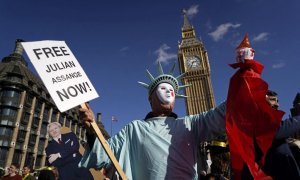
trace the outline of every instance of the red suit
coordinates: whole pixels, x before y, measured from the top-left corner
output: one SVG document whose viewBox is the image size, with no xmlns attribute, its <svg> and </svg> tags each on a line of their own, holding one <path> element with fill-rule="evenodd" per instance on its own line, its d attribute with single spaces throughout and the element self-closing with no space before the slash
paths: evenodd
<svg viewBox="0 0 300 180">
<path fill-rule="evenodd" d="M 244 64 L 242 62 L 229 65 L 234 68 L 241 68 L 231 77 L 227 99 L 226 122 L 226 128 L 232 160 L 232 166 L 235 179 L 240 179 L 242 169 L 244 162 L 248 165 L 250 171 L 254 179 L 269 179 L 260 168 L 263 163 L 267 151 L 271 145 L 274 137 L 282 119 L 284 112 L 272 109 L 266 101 L 266 93 L 268 89 L 268 84 L 259 77 L 263 69 L 263 65 L 256 61 L 252 60 L 245 60 Z M 255 160 L 254 139 L 263 153 L 262 164 L 256 164 Z"/>
</svg>

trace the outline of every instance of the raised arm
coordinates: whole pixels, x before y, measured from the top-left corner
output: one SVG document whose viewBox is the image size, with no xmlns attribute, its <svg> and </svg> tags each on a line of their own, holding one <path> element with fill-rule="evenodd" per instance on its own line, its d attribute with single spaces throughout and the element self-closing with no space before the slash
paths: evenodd
<svg viewBox="0 0 300 180">
<path fill-rule="evenodd" d="M 119 174 L 121 170 L 121 168 L 120 167 L 116 167 L 116 165 L 119 166 L 117 163 L 118 163 L 116 159 L 119 159 L 119 152 L 122 147 L 124 142 L 126 138 L 126 128 L 125 128 L 116 135 L 111 138 L 106 142 L 100 142 L 98 138 L 95 138 L 93 127 L 91 127 L 89 123 L 94 122 L 94 114 L 91 109 L 87 103 L 87 108 L 81 108 L 80 111 L 80 118 L 86 126 L 87 127 L 88 147 L 86 147 L 86 150 L 82 159 L 82 160 L 79 165 L 84 167 L 93 168 L 101 168 L 111 163 L 111 161 L 112 161 L 118 172 Z M 103 149 L 103 144 L 108 147 L 105 149 L 104 147 Z M 106 152 L 107 148 L 110 148 L 109 151 L 111 152 Z M 114 159 L 110 159 L 113 157 L 112 156 L 113 156 Z"/>
<path fill-rule="evenodd" d="M 90 142 L 87 148 L 86 146 L 86 150 L 80 163 L 79 166 L 90 168 L 95 168 L 97 169 L 106 168 L 110 166 L 111 162 L 109 158 L 98 139 L 96 138 L 92 145 Z M 107 142 L 109 146 L 116 158 L 120 161 L 120 151 L 121 151 L 126 140 L 126 127 L 114 136 L 110 138 Z"/>
<path fill-rule="evenodd" d="M 300 131 L 300 114 L 299 116 L 291 117 L 287 119 L 282 121 L 277 133 L 275 137 L 277 139 L 283 139 L 287 138 L 295 133 Z"/>
<path fill-rule="evenodd" d="M 189 119 L 190 117 L 192 131 L 196 133 L 196 138 L 200 141 L 207 141 L 217 137 L 225 133 L 225 120 L 226 106 L 226 102 L 223 102 L 218 106 L 204 113 L 196 115 L 188 116 Z"/>
</svg>

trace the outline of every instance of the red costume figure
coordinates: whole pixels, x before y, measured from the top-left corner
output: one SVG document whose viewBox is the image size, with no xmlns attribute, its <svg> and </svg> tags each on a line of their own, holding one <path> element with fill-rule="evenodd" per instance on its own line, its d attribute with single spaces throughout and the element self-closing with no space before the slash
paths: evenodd
<svg viewBox="0 0 300 180">
<path fill-rule="evenodd" d="M 244 163 L 246 163 L 254 179 L 272 179 L 263 172 L 260 167 L 263 165 L 265 156 L 267 151 L 270 147 L 277 130 L 279 128 L 284 112 L 272 109 L 266 102 L 266 94 L 268 89 L 268 85 L 260 76 L 264 67 L 258 62 L 253 60 L 254 54 L 254 50 L 250 46 L 247 33 L 245 38 L 237 48 L 237 63 L 229 65 L 234 69 L 239 68 L 239 70 L 231 77 L 227 99 L 226 122 L 226 128 L 232 160 L 232 166 L 234 173 L 234 179 L 241 179 L 241 173 Z M 263 153 L 263 156 L 261 160 L 262 164 L 257 164 L 255 161 L 255 155 L 254 140 L 257 144 Z"/>
</svg>

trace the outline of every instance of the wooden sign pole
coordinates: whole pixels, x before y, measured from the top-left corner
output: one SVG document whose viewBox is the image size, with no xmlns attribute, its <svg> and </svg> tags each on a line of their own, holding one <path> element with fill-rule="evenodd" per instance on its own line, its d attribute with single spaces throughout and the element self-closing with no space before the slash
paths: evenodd
<svg viewBox="0 0 300 180">
<path fill-rule="evenodd" d="M 119 164 L 111 150 L 108 144 L 100 130 L 95 121 L 94 119 L 94 121 L 90 123 L 92 128 L 96 134 L 101 144 L 108 156 L 122 180 L 127 180 L 127 178 L 125 174 Z M 84 103 L 80 105 L 82 106 L 81 107 L 85 109 L 89 109 L 87 105 Z"/>
</svg>

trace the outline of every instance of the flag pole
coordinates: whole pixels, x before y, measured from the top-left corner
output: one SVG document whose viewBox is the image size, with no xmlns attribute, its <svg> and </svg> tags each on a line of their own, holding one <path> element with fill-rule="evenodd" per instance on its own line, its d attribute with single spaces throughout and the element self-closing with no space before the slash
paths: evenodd
<svg viewBox="0 0 300 180">
<path fill-rule="evenodd" d="M 112 138 L 112 124 L 113 118 L 112 116 L 111 123 L 111 131 L 110 135 Z"/>
<path fill-rule="evenodd" d="M 116 169 L 116 170 L 120 176 L 122 180 L 127 180 L 127 178 L 125 174 L 121 168 L 119 164 L 111 150 L 108 144 L 100 130 L 96 123 L 94 119 L 93 118 L 93 122 L 90 122 L 90 124 L 92 128 L 96 134 L 102 146 L 112 163 Z M 85 102 L 80 106 L 84 109 L 89 109 Z"/>
</svg>

